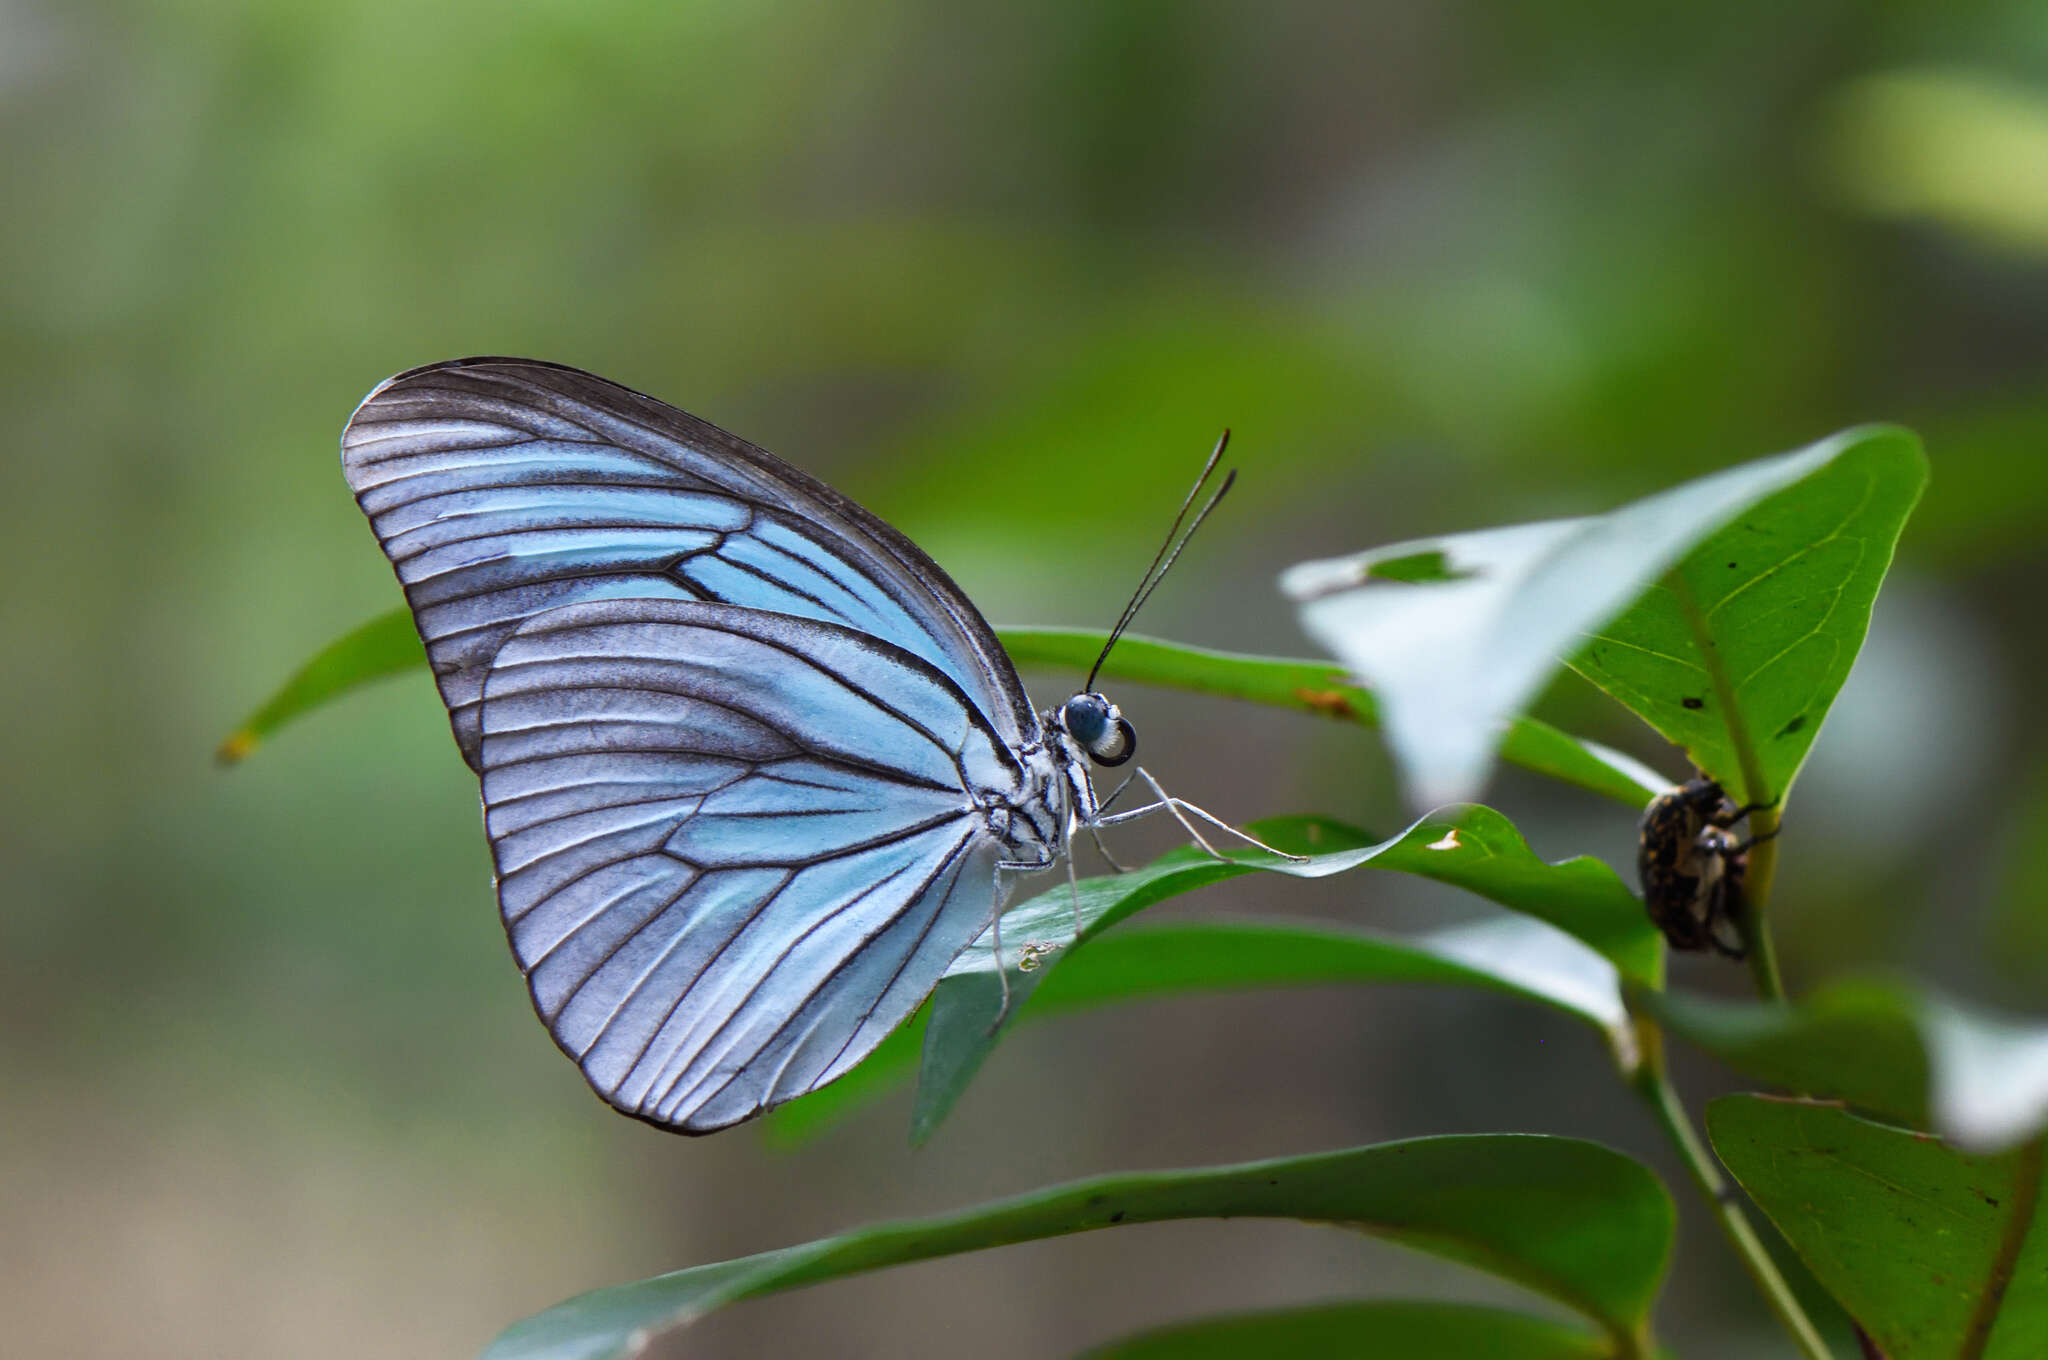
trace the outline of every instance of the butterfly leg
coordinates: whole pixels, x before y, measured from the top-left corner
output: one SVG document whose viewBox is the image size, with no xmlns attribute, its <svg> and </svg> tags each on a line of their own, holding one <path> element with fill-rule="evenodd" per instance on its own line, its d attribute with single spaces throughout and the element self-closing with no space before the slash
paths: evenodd
<svg viewBox="0 0 2048 1360">
<path fill-rule="evenodd" d="M 1121 874 L 1130 871 L 1112 855 L 1099 833 L 1099 815 L 1109 808 L 1137 777 L 1135 771 L 1125 777 L 1111 793 L 1097 807 L 1098 820 L 1086 822 L 1085 826 L 1097 851 L 1114 872 Z"/>
<path fill-rule="evenodd" d="M 1025 861 L 999 861 L 996 867 L 997 883 L 996 899 L 997 905 L 990 922 L 991 948 L 1001 991 L 1001 1002 L 998 1013 L 987 1031 L 992 1034 L 1004 1023 L 1011 1003 L 1011 990 L 1003 960 L 1000 927 L 1004 896 L 1002 874 L 1007 871 L 1029 873 L 1051 868 L 1054 856 L 1048 852 L 1041 859 Z M 1073 887 L 1078 937 L 1079 903 L 1077 882 Z M 1072 858 L 1069 854 L 1068 860 L 1070 883 L 1073 879 Z"/>
<path fill-rule="evenodd" d="M 1175 797 L 1172 802 L 1250 845 L 1281 858 L 1300 863 L 1308 863 L 1309 857 L 1280 850 L 1237 827 L 1197 806 Z"/>
<path fill-rule="evenodd" d="M 1728 847 L 1725 853 L 1732 855 L 1745 853 L 1757 844 L 1774 839 L 1780 834 L 1782 827 L 1760 836 L 1754 836 Z"/>
<path fill-rule="evenodd" d="M 1086 828 L 1099 855 L 1115 873 L 1120 874 L 1129 872 L 1128 868 L 1114 857 L 1099 834 L 1096 825 L 1091 824 Z"/>
<path fill-rule="evenodd" d="M 1101 800 L 1097 807 L 1097 813 L 1105 813 L 1135 780 L 1140 772 L 1135 770 L 1121 781 L 1108 797 Z"/>
<path fill-rule="evenodd" d="M 989 1026 L 988 1033 L 992 1035 L 1000 1028 L 1006 1019 L 1010 1005 L 1011 995 L 1006 969 L 1003 964 L 1000 925 L 1003 905 L 999 901 L 991 923 L 993 957 L 1001 991 L 1001 1000 L 998 1013 Z"/>
<path fill-rule="evenodd" d="M 1073 944 L 1079 944 L 1082 930 L 1082 907 L 1073 853 L 1066 855 L 1066 867 L 1072 903 Z"/>
<path fill-rule="evenodd" d="M 1211 845 L 1183 812 L 1181 806 L 1181 801 L 1166 794 L 1162 786 L 1141 766 L 1137 771 L 1160 801 L 1156 806 L 1164 806 L 1179 824 L 1203 850 L 1213 858 L 1220 860 L 1226 858 Z M 1217 822 L 1212 816 L 1210 822 Z"/>
<path fill-rule="evenodd" d="M 1191 813 L 1218 828 L 1261 850 L 1295 862 L 1304 862 L 1306 858 L 1277 849 L 1195 805 L 1167 794 L 1154 777 L 1141 767 L 1136 772 L 1158 798 L 1156 802 L 1107 817 L 1098 817 L 1092 825 L 1105 827 L 1119 824 L 1161 811 L 1168 811 L 1198 845 L 1207 853 L 1217 859 L 1226 859 L 1196 828 L 1186 814 Z"/>
</svg>

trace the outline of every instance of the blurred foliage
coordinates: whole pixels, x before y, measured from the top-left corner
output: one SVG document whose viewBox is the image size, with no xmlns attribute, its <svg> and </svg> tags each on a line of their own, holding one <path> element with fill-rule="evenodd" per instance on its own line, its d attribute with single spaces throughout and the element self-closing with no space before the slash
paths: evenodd
<svg viewBox="0 0 2048 1360">
<path fill-rule="evenodd" d="M 1148 631 L 1215 648 L 1300 652 L 1270 579 L 1284 563 L 1405 537 L 1610 508 L 1656 486 L 1864 419 L 1899 419 L 1924 435 L 1934 475 L 1900 553 L 1924 607 L 1886 613 L 1828 729 L 1867 719 L 1902 739 L 1817 744 L 1776 892 L 1790 971 L 1858 949 L 2012 1006 L 2037 1005 L 2048 959 L 2038 863 L 2040 710 L 2048 475 L 2048 263 L 2013 222 L 2039 183 L 2028 132 L 2048 91 L 2048 17 L 2036 3 L 1734 5 L 1621 18 L 1602 8 L 1071 3 L 988 11 L 929 3 L 267 4 L 252 0 L 0 2 L 0 409 L 6 419 L 0 835 L 11 883 L 0 909 L 0 1177 L 18 1261 L 0 1295 L 28 1350 L 125 1355 L 178 1336 L 203 1355 L 459 1351 L 576 1286 L 798 1239 L 906 1207 L 1184 1155 L 1183 1134 L 1268 1153 L 1277 1127 L 1309 1143 L 1525 1122 L 1628 1144 L 1635 1124 L 1548 1067 L 1518 1011 L 1273 999 L 1213 1028 L 1178 1010 L 1113 1031 L 1045 1026 L 1036 1062 L 915 1163 L 898 1148 L 899 1111 L 773 1168 L 755 1141 L 678 1145 L 603 1115 L 539 1035 L 496 934 L 473 792 L 423 677 L 363 696 L 231 776 L 207 762 L 215 739 L 312 648 L 398 600 L 335 468 L 334 439 L 353 402 L 389 372 L 462 352 L 526 352 L 591 368 L 676 401 L 825 475 L 924 542 L 998 621 L 1101 625 L 1218 428 L 1234 428 L 1243 485 L 1145 618 Z M 701 1345 L 835 1344 L 856 1327 L 894 1352 L 944 1354 L 965 1325 L 994 1353 L 1063 1350 L 1186 1311 L 1151 1298 L 1265 1307 L 1336 1291 L 1357 1261 L 1318 1240 L 1276 1239 L 1268 1281 L 1204 1274 L 1199 1239 L 1161 1239 L 1159 1279 L 1112 1278 L 1088 1251 L 946 1267 L 954 1273 L 711 1324 Z M 1179 790 L 1233 817 L 1307 809 L 1395 825 L 1370 736 L 1143 692 L 1128 700 Z M 1683 1243 L 1665 1331 L 1743 1341 L 1761 1319 L 1718 1294 L 1714 1248 Z M 1500 790 L 1543 854 L 1631 843 L 1623 813 Z M 1630 741 L 1604 699 L 1567 680 L 1541 710 L 1571 730 Z M 1489 1042 L 1500 1089 L 1436 1069 L 1432 1043 Z M 1173 1119 L 1113 1112 L 1129 1088 L 1172 1079 Z M 80 1306 L 113 1281 L 147 1285 L 121 1308 Z M 914 1338 L 889 1310 L 944 1306 Z"/>
<path fill-rule="evenodd" d="M 1878 215 L 1938 220 L 2017 251 L 2048 251 L 2048 96 L 2022 85 L 1976 72 L 1926 70 L 1889 73 L 1854 82 L 1840 96 L 1827 158 L 1837 172 L 1842 189 L 1859 207 Z"/>
</svg>

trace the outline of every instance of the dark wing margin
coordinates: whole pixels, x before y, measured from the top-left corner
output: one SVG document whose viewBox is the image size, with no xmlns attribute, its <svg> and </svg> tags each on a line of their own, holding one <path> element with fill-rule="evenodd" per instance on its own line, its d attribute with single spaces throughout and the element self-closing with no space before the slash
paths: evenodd
<svg viewBox="0 0 2048 1360">
<path fill-rule="evenodd" d="M 521 358 L 472 358 L 431 365 L 391 377 L 364 398 L 342 435 L 344 473 L 405 589 L 466 761 L 480 769 L 479 704 L 496 650 L 528 619 L 545 609 L 592 599 L 637 598 L 709 601 L 811 619 L 868 633 L 918 656 L 951 678 L 1013 747 L 1035 738 L 1038 725 L 1013 668 L 985 621 L 940 567 L 900 533 L 826 485 L 751 444 L 675 408 L 580 370 Z"/>
<path fill-rule="evenodd" d="M 919 657 L 849 629 L 714 604 L 622 598 L 552 609 L 527 622 L 501 647 L 480 701 L 482 788 L 505 925 L 540 1016 L 602 1097 L 621 1111 L 668 1128 L 702 1134 L 740 1121 L 838 1077 L 910 1015 L 1000 906 L 999 848 L 969 790 L 1004 762 L 999 740 L 950 678 Z"/>
</svg>

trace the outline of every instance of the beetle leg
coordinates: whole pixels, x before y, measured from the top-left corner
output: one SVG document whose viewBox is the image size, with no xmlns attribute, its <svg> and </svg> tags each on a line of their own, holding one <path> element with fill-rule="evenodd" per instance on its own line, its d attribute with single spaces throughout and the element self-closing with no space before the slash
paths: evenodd
<svg viewBox="0 0 2048 1360">
<path fill-rule="evenodd" d="M 1744 853 L 1757 844 L 1774 839 L 1780 834 L 1781 828 L 1759 836 L 1755 836 L 1727 847 L 1726 853 L 1732 856 Z"/>
</svg>

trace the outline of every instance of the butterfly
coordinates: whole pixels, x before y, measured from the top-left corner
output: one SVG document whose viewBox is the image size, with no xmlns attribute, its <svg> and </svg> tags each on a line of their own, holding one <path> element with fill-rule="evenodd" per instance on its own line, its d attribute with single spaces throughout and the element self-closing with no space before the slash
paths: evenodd
<svg viewBox="0 0 2048 1360">
<path fill-rule="evenodd" d="M 402 583 L 463 757 L 479 776 L 502 921 L 540 1018 L 602 1099 L 629 1116 L 693 1135 L 727 1127 L 841 1077 L 916 1009 L 958 954 L 998 920 L 1013 879 L 1057 864 L 1076 833 L 1167 810 L 1211 853 L 1189 815 L 1225 826 L 1138 775 L 1157 801 L 1111 815 L 1088 773 L 1132 759 L 1136 732 L 1090 677 L 1062 706 L 1036 712 L 991 627 L 943 570 L 899 532 L 818 480 L 705 421 L 582 370 L 519 358 L 469 358 L 407 370 L 373 389 L 341 437 L 344 475 Z M 1108 642 L 1113 645 L 1231 479 L 1188 519 L 1224 448 L 1220 442 Z"/>
</svg>

